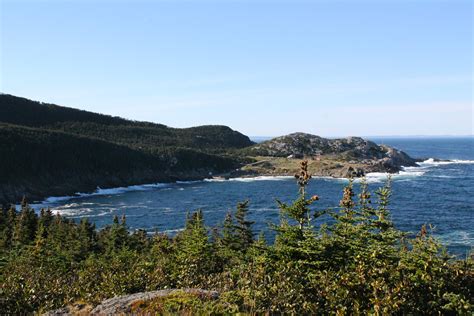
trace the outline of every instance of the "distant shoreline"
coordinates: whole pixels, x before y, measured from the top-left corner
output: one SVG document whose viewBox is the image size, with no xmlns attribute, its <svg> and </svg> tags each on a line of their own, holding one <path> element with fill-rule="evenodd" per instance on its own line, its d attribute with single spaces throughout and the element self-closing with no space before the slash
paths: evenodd
<svg viewBox="0 0 474 316">
<path fill-rule="evenodd" d="M 472 135 L 389 135 L 385 136 L 373 135 L 368 135 L 370 136 L 365 135 L 359 136 L 365 139 L 405 139 L 463 139 L 474 138 L 474 134 Z M 278 137 L 279 136 L 249 136 L 250 139 L 255 142 L 258 143 Z M 322 136 L 329 139 L 335 139 L 349 137 L 351 136 L 345 136 Z"/>
</svg>

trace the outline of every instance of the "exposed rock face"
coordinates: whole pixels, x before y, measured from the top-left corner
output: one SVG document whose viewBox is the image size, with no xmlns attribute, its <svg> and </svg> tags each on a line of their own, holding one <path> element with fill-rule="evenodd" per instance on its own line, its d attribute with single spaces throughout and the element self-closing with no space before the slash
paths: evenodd
<svg viewBox="0 0 474 316">
<path fill-rule="evenodd" d="M 257 174 L 285 175 L 290 174 L 294 171 L 294 167 L 290 160 L 296 158 L 303 158 L 313 160 L 311 167 L 314 175 L 338 177 L 360 177 L 370 172 L 387 172 L 394 173 L 400 171 L 402 167 L 417 166 L 416 161 L 404 152 L 385 145 L 378 145 L 371 141 L 358 137 L 351 137 L 339 139 L 327 139 L 314 135 L 302 133 L 295 133 L 279 137 L 250 147 L 247 151 L 252 156 L 274 157 L 265 161 L 267 167 L 263 164 L 257 164 L 243 169 L 247 171 L 248 175 Z M 276 158 L 289 158 L 287 163 Z"/>
<path fill-rule="evenodd" d="M 355 158 L 376 159 L 381 159 L 385 157 L 397 156 L 398 158 L 402 159 L 407 163 L 413 164 L 415 161 L 405 154 L 400 155 L 401 152 L 388 146 L 380 146 L 371 141 L 358 137 L 352 137 L 337 139 L 327 139 L 319 136 L 303 133 L 293 133 L 288 135 L 275 138 L 271 140 L 255 145 L 250 148 L 250 152 L 256 155 L 279 157 L 286 157 L 290 155 L 301 156 L 312 156 L 320 154 L 326 155 L 329 154 L 340 154 L 344 153 Z"/>
<path fill-rule="evenodd" d="M 64 307 L 44 314 L 49 316 L 56 315 L 108 315 L 127 314 L 132 312 L 132 306 L 137 303 L 147 301 L 159 297 L 164 297 L 176 294 L 183 293 L 192 294 L 201 297 L 205 297 L 211 299 L 216 299 L 220 296 L 218 292 L 199 289 L 185 289 L 181 290 L 175 289 L 167 289 L 165 290 L 160 290 L 147 292 L 143 292 L 111 298 L 104 301 L 91 310 L 90 307 L 84 305 L 84 309 L 79 309 L 75 306 Z"/>
</svg>

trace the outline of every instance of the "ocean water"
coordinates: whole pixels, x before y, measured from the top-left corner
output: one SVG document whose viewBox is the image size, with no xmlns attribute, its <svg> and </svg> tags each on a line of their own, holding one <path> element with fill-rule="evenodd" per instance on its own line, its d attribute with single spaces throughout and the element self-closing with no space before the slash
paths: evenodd
<svg viewBox="0 0 474 316">
<path fill-rule="evenodd" d="M 232 210 L 239 201 L 250 200 L 250 219 L 256 222 L 254 226 L 256 233 L 264 231 L 269 239 L 273 235 L 268 227 L 269 223 L 277 223 L 279 218 L 276 199 L 286 202 L 290 202 L 297 197 L 297 185 L 292 177 L 259 177 L 250 179 L 215 180 L 166 184 L 155 184 L 103 190 L 99 189 L 93 194 L 82 194 L 77 197 L 53 197 L 33 206 L 37 209 L 50 206 L 53 211 L 77 220 L 86 216 L 99 227 L 110 224 L 114 215 L 126 215 L 128 224 L 131 230 L 142 228 L 151 233 L 158 231 L 172 234 L 183 228 L 186 214 L 198 209 L 203 211 L 206 224 L 213 226 L 219 225 L 224 219 L 226 212 Z M 392 198 L 390 208 L 393 220 L 397 228 L 416 234 L 424 223 L 432 225 L 434 234 L 446 245 L 451 253 L 464 257 L 474 246 L 474 137 L 463 138 L 369 138 L 377 143 L 384 143 L 405 151 L 413 157 L 426 159 L 419 167 L 408 168 L 392 177 Z M 347 183 L 346 179 L 313 178 L 308 187 L 309 194 L 317 194 L 321 199 L 314 204 L 315 209 L 325 209 L 337 206 L 342 195 L 342 189 Z M 371 190 L 376 189 L 384 184 L 388 175 L 381 173 L 367 175 Z M 430 158 L 449 159 L 453 162 L 436 162 Z"/>
</svg>

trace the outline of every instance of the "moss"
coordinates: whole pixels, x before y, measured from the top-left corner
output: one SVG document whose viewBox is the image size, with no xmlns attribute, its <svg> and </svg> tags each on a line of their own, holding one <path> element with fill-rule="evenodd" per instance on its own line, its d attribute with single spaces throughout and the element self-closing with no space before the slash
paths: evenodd
<svg viewBox="0 0 474 316">
<path fill-rule="evenodd" d="M 176 315 L 203 315 L 230 314 L 238 311 L 238 305 L 229 303 L 225 301 L 226 295 L 223 300 L 217 300 L 210 296 L 201 294 L 184 292 L 185 291 L 178 291 L 164 297 L 159 297 L 145 301 L 138 301 L 132 305 L 131 312 L 134 313 L 153 314 Z"/>
</svg>

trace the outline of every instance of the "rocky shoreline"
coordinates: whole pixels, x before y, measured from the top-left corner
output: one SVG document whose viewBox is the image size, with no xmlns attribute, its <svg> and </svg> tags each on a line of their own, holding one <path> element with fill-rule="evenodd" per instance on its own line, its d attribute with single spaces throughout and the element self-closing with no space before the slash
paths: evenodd
<svg viewBox="0 0 474 316">
<path fill-rule="evenodd" d="M 341 139 L 327 139 L 314 135 L 302 133 L 295 133 L 267 141 L 253 146 L 247 150 L 247 154 L 253 154 L 253 162 L 248 164 L 237 170 L 228 174 L 228 177 L 257 176 L 285 176 L 293 175 L 298 171 L 301 160 L 308 160 L 308 170 L 315 176 L 324 176 L 340 178 L 362 177 L 369 173 L 376 172 L 396 173 L 402 171 L 404 167 L 417 167 L 417 160 L 402 151 L 385 145 L 379 145 L 359 137 L 352 137 Z"/>
<path fill-rule="evenodd" d="M 180 174 L 164 174 L 158 175 L 151 172 L 135 172 L 131 174 L 117 175 L 111 175 L 107 177 L 92 176 L 84 177 L 70 177 L 67 182 L 60 183 L 56 185 L 52 185 L 44 178 L 35 180 L 34 182 L 28 181 L 24 181 L 20 184 L 17 183 L 9 185 L 8 183 L 2 185 L 2 189 L 0 193 L 0 205 L 10 206 L 7 203 L 20 203 L 25 196 L 28 203 L 39 203 L 50 197 L 64 197 L 69 196 L 73 197 L 79 194 L 91 194 L 97 191 L 98 188 L 103 189 L 113 189 L 123 187 L 137 186 L 155 183 L 174 183 L 177 181 L 198 181 L 209 177 L 209 170 L 197 170 L 199 171 L 188 172 Z M 24 192 L 28 192 L 27 196 Z"/>
<path fill-rule="evenodd" d="M 315 176 L 338 178 L 356 178 L 363 177 L 368 174 L 378 172 L 395 174 L 403 170 L 403 166 L 393 166 L 380 161 L 345 162 L 329 159 L 323 159 L 318 161 L 308 160 L 308 168 L 311 174 Z M 235 171 L 225 174 L 219 175 L 219 178 L 248 178 L 262 176 L 293 176 L 298 170 L 298 166 L 303 159 L 297 159 L 287 160 L 286 158 L 264 157 L 259 157 L 259 162 L 247 165 Z M 414 167 L 418 165 L 410 165 L 407 167 Z"/>
</svg>

